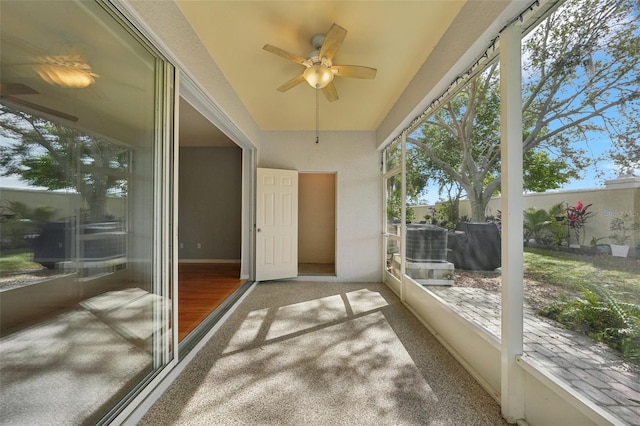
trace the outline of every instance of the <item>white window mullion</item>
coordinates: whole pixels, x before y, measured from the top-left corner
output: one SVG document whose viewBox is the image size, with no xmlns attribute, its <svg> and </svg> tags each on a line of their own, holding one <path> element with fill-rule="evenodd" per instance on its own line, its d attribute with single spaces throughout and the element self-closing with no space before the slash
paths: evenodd
<svg viewBox="0 0 640 426">
<path fill-rule="evenodd" d="M 404 302 L 406 299 L 405 284 L 406 258 L 405 260 L 406 252 L 406 225 L 407 221 L 406 206 L 406 141 L 406 132 L 403 132 L 401 140 L 401 219 L 401 223 L 400 256 L 401 260 L 400 275 L 401 279 L 400 300 Z"/>
</svg>

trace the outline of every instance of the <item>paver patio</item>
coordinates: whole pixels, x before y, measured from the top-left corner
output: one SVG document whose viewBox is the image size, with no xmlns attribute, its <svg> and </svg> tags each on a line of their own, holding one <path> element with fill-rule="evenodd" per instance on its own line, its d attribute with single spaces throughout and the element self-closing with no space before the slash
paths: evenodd
<svg viewBox="0 0 640 426">
<path fill-rule="evenodd" d="M 562 328 L 551 320 L 538 316 L 529 306 L 524 307 L 524 352 L 534 359 L 557 377 L 582 393 L 593 402 L 617 417 L 632 425 L 640 425 L 640 368 L 624 361 L 617 352 L 601 344 L 596 344 L 587 336 Z M 497 337 L 501 335 L 500 319 L 501 313 L 500 294 L 477 288 L 431 286 L 427 288 L 446 302 L 464 318 L 482 326 Z"/>
</svg>

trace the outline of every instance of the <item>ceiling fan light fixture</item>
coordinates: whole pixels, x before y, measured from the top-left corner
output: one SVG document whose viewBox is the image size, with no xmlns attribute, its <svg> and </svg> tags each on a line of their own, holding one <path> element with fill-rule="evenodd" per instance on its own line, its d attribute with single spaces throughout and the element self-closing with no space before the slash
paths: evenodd
<svg viewBox="0 0 640 426">
<path fill-rule="evenodd" d="M 44 63 L 35 66 L 34 69 L 41 78 L 48 83 L 58 85 L 62 87 L 73 88 L 85 88 L 95 83 L 95 78 L 97 74 L 92 73 L 89 65 L 76 58 L 72 58 L 61 56 L 59 57 L 48 57 L 42 58 Z"/>
<path fill-rule="evenodd" d="M 316 64 L 307 68 L 303 73 L 304 79 L 308 82 L 310 86 L 317 89 L 321 89 L 325 87 L 330 83 L 331 83 L 334 77 L 334 73 L 327 67 L 320 64 Z"/>
</svg>

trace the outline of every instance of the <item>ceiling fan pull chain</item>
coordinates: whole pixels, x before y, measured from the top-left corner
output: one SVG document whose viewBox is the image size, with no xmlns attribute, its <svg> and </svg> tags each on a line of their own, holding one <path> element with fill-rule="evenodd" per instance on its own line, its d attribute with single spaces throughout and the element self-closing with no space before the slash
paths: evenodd
<svg viewBox="0 0 640 426">
<path fill-rule="evenodd" d="M 316 95 L 316 140 L 316 144 L 319 143 L 319 93 L 320 89 L 316 89 L 315 91 Z"/>
</svg>

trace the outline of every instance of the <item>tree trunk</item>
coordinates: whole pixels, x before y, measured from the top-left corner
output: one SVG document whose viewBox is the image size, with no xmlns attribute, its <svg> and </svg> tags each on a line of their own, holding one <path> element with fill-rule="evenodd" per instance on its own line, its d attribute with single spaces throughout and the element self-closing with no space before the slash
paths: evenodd
<svg viewBox="0 0 640 426">
<path fill-rule="evenodd" d="M 79 185 L 78 189 L 87 205 L 89 210 L 87 219 L 89 223 L 95 223 L 104 222 L 106 215 L 107 191 L 98 179 L 96 179 L 93 185 Z"/>
<path fill-rule="evenodd" d="M 480 196 L 479 198 L 473 197 L 469 197 L 469 200 L 471 208 L 471 222 L 484 222 L 485 218 L 486 202 Z"/>
<path fill-rule="evenodd" d="M 90 216 L 89 220 L 93 223 L 104 222 L 106 215 L 106 203 L 107 199 L 105 194 L 96 194 L 93 201 L 89 206 L 90 210 Z"/>
</svg>

